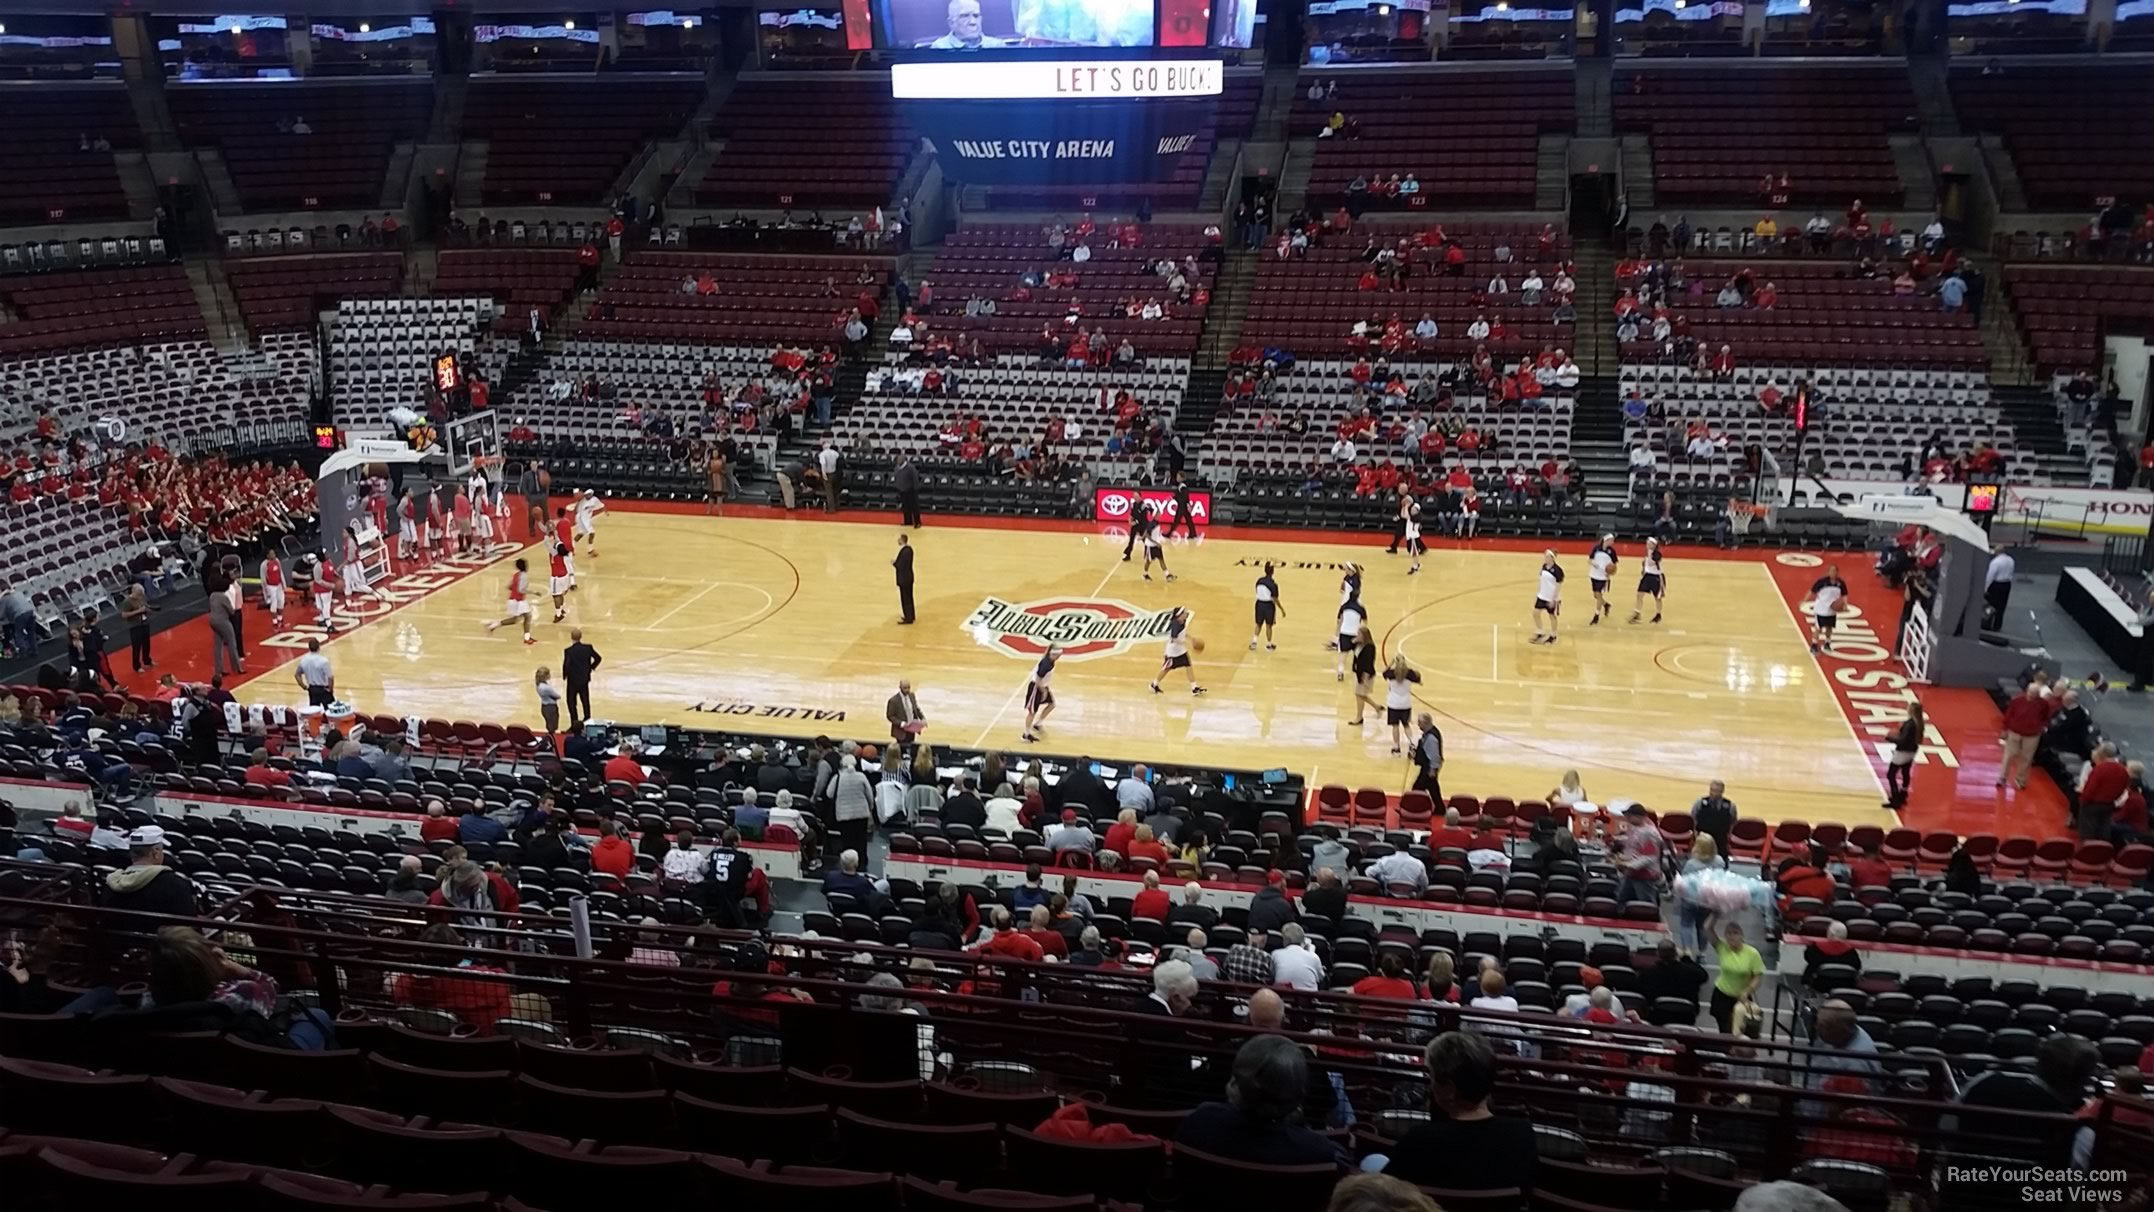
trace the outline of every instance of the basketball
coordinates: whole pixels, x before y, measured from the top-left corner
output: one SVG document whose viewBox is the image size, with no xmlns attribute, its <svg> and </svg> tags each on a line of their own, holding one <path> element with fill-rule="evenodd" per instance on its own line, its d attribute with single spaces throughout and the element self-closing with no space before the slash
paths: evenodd
<svg viewBox="0 0 2154 1212">
<path fill-rule="evenodd" d="M 1200 638 L 1192 638 L 1190 644 L 1191 649 L 1194 653 L 1201 654 L 1205 651 L 1205 642 Z"/>
</svg>

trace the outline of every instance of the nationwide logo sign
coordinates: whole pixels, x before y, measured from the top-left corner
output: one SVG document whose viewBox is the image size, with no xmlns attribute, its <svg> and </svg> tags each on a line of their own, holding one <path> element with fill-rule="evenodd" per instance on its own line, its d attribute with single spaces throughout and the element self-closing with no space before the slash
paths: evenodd
<svg viewBox="0 0 2154 1212">
<path fill-rule="evenodd" d="M 1014 604 L 990 596 L 961 626 L 982 646 L 1017 660 L 1034 660 L 1045 653 L 1050 645 L 1060 646 L 1063 660 L 1081 660 L 1121 654 L 1138 643 L 1164 642 L 1171 620 L 1171 611 L 1142 608 L 1120 600 L 1061 598 Z"/>
</svg>

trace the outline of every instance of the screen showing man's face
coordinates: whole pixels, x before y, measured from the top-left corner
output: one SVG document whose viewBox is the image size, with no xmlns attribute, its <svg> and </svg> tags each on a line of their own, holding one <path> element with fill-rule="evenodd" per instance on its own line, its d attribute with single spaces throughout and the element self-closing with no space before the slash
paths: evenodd
<svg viewBox="0 0 2154 1212">
<path fill-rule="evenodd" d="M 978 0 L 953 0 L 948 9 L 948 26 L 950 34 L 959 41 L 969 44 L 979 42 L 982 37 L 982 20 L 981 7 Z"/>
</svg>

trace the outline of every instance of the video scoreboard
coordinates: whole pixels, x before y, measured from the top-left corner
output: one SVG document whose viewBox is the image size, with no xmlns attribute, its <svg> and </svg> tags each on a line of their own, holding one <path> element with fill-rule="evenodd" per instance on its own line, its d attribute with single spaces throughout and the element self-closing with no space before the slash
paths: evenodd
<svg viewBox="0 0 2154 1212">
<path fill-rule="evenodd" d="M 1185 155 L 1197 149 L 1225 86 L 1226 65 L 1219 48 L 1247 47 L 1254 36 L 1257 0 L 1041 0 L 848 0 L 845 10 L 847 44 L 876 51 L 891 64 L 891 90 L 911 125 L 935 146 L 944 175 L 957 183 L 995 185 L 1126 185 L 1170 180 Z"/>
</svg>

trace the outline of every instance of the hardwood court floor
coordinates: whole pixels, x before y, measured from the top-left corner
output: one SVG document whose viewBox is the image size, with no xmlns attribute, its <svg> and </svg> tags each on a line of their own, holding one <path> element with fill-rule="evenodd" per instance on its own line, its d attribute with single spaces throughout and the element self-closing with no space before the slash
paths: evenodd
<svg viewBox="0 0 2154 1212">
<path fill-rule="evenodd" d="M 1178 583 L 1143 582 L 1114 537 L 1063 530 L 941 524 L 916 532 L 919 623 L 900 627 L 890 567 L 899 531 L 879 524 L 616 511 L 599 519 L 600 557 L 583 558 L 568 624 L 552 625 L 541 601 L 534 648 L 482 624 L 501 613 L 507 562 L 447 585 L 331 642 L 340 695 L 365 710 L 403 710 L 456 719 L 537 721 L 532 670 L 557 663 L 570 625 L 580 625 L 606 658 L 593 692 L 599 718 L 690 723 L 775 733 L 883 738 L 883 704 L 901 676 L 914 681 L 936 742 L 1021 749 L 1022 691 L 1032 658 L 982 620 L 1007 623 L 991 600 L 1038 621 L 1073 608 L 1103 627 L 1127 613 L 1126 630 L 1147 630 L 1151 613 L 1184 603 L 1207 647 L 1196 669 L 1209 694 L 1194 698 L 1180 682 L 1150 693 L 1162 645 L 1157 635 L 1062 663 L 1054 683 L 1060 703 L 1042 747 L 1053 752 L 1295 769 L 1316 782 L 1403 789 L 1411 767 L 1393 756 L 1378 714 L 1355 729 L 1350 686 L 1334 681 L 1331 636 L 1342 560 L 1368 565 L 1364 596 L 1385 655 L 1402 651 L 1423 674 L 1418 703 L 1436 713 L 1448 744 L 1447 792 L 1539 797 L 1574 767 L 1595 799 L 1634 798 L 1661 809 L 1684 807 L 1717 775 L 1748 815 L 1888 824 L 1878 781 L 1763 561 L 1670 558 L 1667 620 L 1659 626 L 1627 624 L 1637 556 L 1627 546 L 1611 620 L 1589 628 L 1583 544 L 1566 545 L 1565 633 L 1554 648 L 1529 645 L 1537 554 L 1449 548 L 1431 552 L 1420 576 L 1376 546 L 1228 539 L 1169 545 Z M 1248 651 L 1253 583 L 1265 559 L 1278 560 L 1284 611 L 1278 652 Z M 292 672 L 285 664 L 260 669 L 237 693 L 247 702 L 292 702 Z"/>
</svg>

